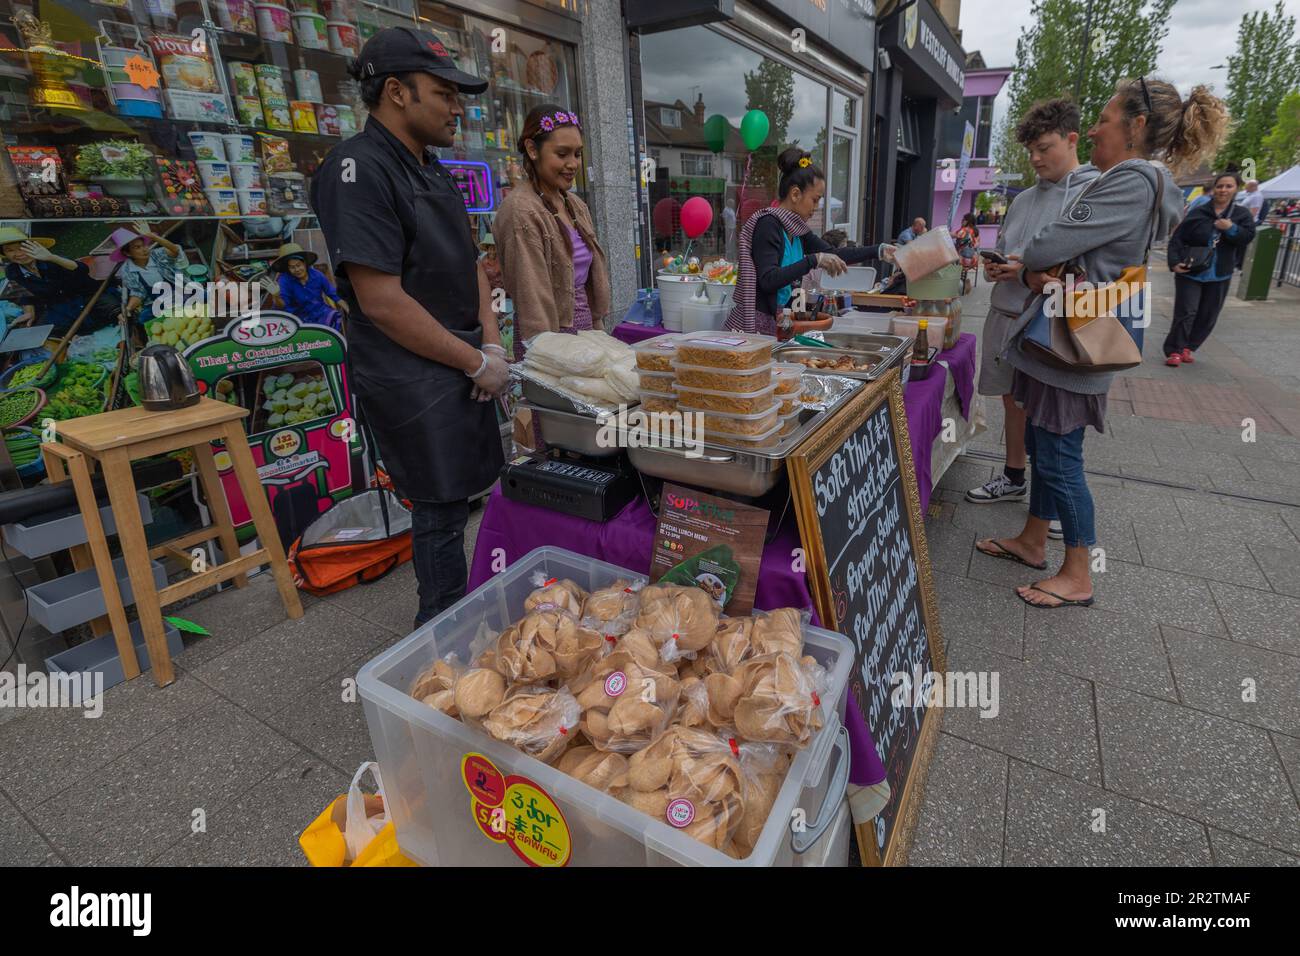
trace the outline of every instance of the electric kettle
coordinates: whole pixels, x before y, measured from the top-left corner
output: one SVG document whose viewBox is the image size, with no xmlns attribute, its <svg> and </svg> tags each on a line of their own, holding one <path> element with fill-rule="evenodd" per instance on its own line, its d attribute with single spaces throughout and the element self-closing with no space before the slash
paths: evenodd
<svg viewBox="0 0 1300 956">
<path fill-rule="evenodd" d="M 162 344 L 155 344 L 147 347 L 139 353 L 138 370 L 140 393 L 143 406 L 149 411 L 160 411 L 184 408 L 197 403 L 200 397 L 198 386 L 189 365 L 173 346 Z"/>
</svg>

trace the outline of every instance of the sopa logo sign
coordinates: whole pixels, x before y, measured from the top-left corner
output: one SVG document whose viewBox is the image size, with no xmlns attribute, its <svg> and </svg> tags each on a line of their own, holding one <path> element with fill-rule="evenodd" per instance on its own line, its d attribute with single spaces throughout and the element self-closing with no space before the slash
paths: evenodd
<svg viewBox="0 0 1300 956">
<path fill-rule="evenodd" d="M 299 324 L 290 318 L 262 313 L 260 320 L 254 323 L 245 324 L 245 320 L 238 321 L 231 330 L 233 340 L 245 345 L 269 345 L 283 341 L 295 334 Z"/>
</svg>

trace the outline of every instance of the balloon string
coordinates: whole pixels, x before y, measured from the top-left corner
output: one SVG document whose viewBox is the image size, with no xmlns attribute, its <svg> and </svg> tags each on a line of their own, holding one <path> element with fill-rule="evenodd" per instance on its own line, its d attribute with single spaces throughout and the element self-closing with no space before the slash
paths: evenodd
<svg viewBox="0 0 1300 956">
<path fill-rule="evenodd" d="M 750 152 L 747 156 L 745 168 L 740 189 L 739 214 L 743 215 L 744 204 L 745 200 L 745 192 L 751 168 L 753 152 Z"/>
</svg>

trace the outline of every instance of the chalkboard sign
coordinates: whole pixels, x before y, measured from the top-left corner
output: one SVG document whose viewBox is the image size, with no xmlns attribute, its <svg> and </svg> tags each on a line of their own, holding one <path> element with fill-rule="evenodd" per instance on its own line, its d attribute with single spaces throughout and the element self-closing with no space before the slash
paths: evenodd
<svg viewBox="0 0 1300 956">
<path fill-rule="evenodd" d="M 796 451 L 788 463 L 810 585 L 823 625 L 852 639 L 857 650 L 850 688 L 871 731 L 891 788 L 888 804 L 859 840 L 864 861 L 888 864 L 904 859 L 919 804 L 919 788 L 938 730 L 939 715 L 925 707 L 926 674 L 944 671 L 945 663 L 919 497 L 897 371 L 866 389 Z"/>
</svg>

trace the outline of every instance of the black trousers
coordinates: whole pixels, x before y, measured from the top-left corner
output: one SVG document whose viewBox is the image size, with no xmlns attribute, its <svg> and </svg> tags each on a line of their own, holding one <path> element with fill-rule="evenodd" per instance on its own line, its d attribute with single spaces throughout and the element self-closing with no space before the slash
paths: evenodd
<svg viewBox="0 0 1300 956">
<path fill-rule="evenodd" d="M 1175 301 L 1172 325 L 1163 347 L 1166 356 L 1188 349 L 1195 351 L 1207 340 L 1212 332 L 1227 296 L 1231 278 L 1215 282 L 1200 282 L 1183 275 L 1175 274 Z"/>
<path fill-rule="evenodd" d="M 464 535 L 470 510 L 468 501 L 437 503 L 416 500 L 412 502 L 413 562 L 418 585 L 419 611 L 414 623 L 417 627 L 456 603 L 465 594 L 468 574 L 464 550 Z"/>
</svg>

